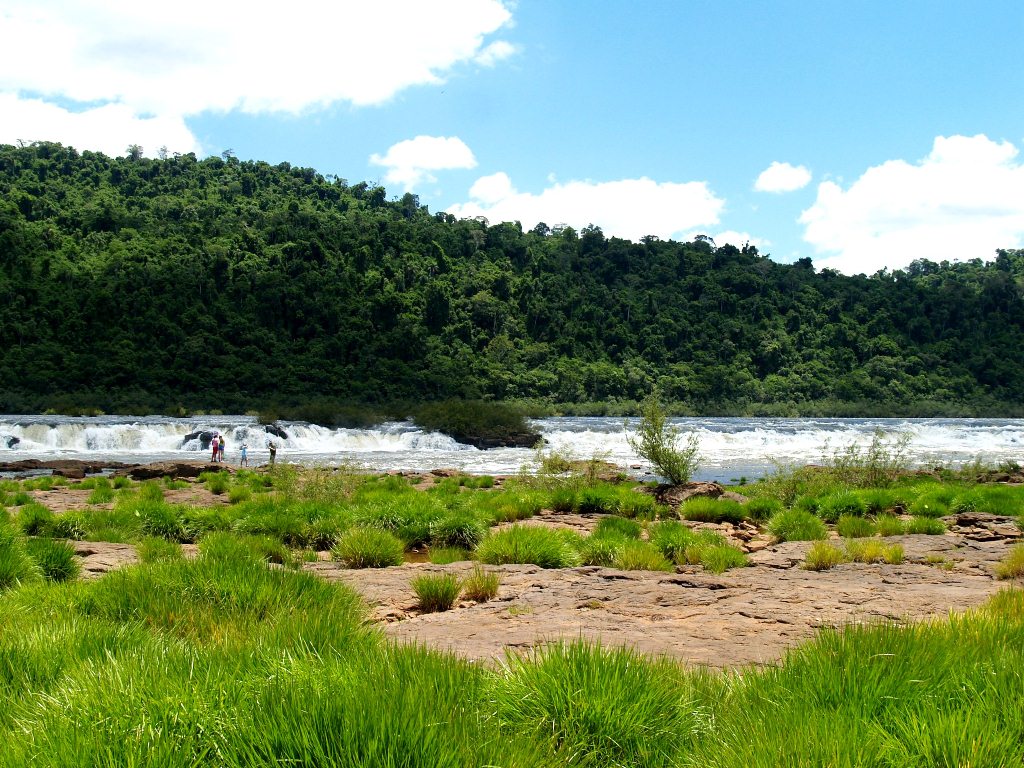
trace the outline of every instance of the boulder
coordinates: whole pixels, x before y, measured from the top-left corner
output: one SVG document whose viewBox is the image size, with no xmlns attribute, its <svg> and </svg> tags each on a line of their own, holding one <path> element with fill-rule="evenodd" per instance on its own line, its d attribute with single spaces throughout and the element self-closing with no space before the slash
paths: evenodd
<svg viewBox="0 0 1024 768">
<path fill-rule="evenodd" d="M 230 472 L 234 471 L 228 466 L 220 463 L 184 462 L 161 462 L 151 464 L 130 466 L 126 471 L 117 473 L 126 475 L 135 480 L 145 480 L 165 477 L 180 478 L 194 478 L 205 472 Z"/>
<path fill-rule="evenodd" d="M 182 440 L 181 447 L 182 447 L 190 441 L 198 439 L 202 450 L 208 450 L 213 437 L 216 433 L 212 431 L 195 431 L 185 436 Z"/>
<path fill-rule="evenodd" d="M 16 436 L 8 435 L 0 435 L 0 442 L 3 442 L 9 449 L 20 443 L 20 438 Z"/>
<path fill-rule="evenodd" d="M 274 424 L 267 424 L 269 425 L 264 425 L 265 431 L 269 434 L 273 435 L 283 440 L 288 440 L 289 437 L 285 430 Z"/>
</svg>

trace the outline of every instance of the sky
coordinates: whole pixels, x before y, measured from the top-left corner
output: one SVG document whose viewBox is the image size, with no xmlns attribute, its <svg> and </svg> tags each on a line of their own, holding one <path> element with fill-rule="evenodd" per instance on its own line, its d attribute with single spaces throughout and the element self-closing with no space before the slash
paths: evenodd
<svg viewBox="0 0 1024 768">
<path fill-rule="evenodd" d="M 609 236 L 686 240 L 703 233 L 720 245 L 750 243 L 780 263 L 810 256 L 815 266 L 852 274 L 904 267 L 915 259 L 947 260 L 992 259 L 997 248 L 1024 247 L 1024 63 L 1019 54 L 1024 28 L 1023 0 L 445 0 L 293 0 L 285 4 L 229 0 L 0 0 L 0 143 L 51 141 L 121 156 L 135 143 L 155 157 L 161 149 L 305 166 L 349 180 L 383 184 L 392 199 L 412 191 L 429 210 L 534 225 L 598 226 Z"/>
</svg>

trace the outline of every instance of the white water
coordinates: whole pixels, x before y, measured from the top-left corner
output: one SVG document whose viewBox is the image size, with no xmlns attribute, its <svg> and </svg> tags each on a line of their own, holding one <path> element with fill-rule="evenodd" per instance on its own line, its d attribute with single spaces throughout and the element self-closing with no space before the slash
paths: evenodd
<svg viewBox="0 0 1024 768">
<path fill-rule="evenodd" d="M 410 423 L 388 423 L 370 430 L 332 429 L 305 423 L 279 423 L 289 437 L 282 440 L 271 435 L 251 417 L 228 416 L 180 418 L 111 416 L 83 418 L 44 416 L 0 416 L 0 460 L 72 458 L 140 462 L 207 458 L 199 439 L 184 440 L 193 431 L 219 432 L 227 437 L 227 462 L 237 463 L 241 442 L 247 442 L 252 466 L 268 461 L 267 443 L 273 438 L 279 445 L 278 460 L 309 464 L 347 464 L 371 470 L 424 470 L 448 466 L 476 474 L 506 474 L 532 468 L 536 452 L 526 449 L 499 449 L 483 451 L 459 444 L 443 434 L 423 432 Z M 689 418 L 673 420 L 684 429 L 697 431 L 703 460 L 696 479 L 755 478 L 770 470 L 775 463 L 787 465 L 818 463 L 832 450 L 852 443 L 867 444 L 876 428 L 892 435 L 910 433 L 910 460 L 917 465 L 961 463 L 978 459 L 990 464 L 1012 459 L 1024 463 L 1024 419 L 793 419 Z M 642 475 L 649 467 L 629 449 L 622 419 L 597 417 L 539 419 L 535 425 L 553 449 L 583 459 L 600 457 Z M 11 437 L 20 441 L 8 448 Z"/>
</svg>

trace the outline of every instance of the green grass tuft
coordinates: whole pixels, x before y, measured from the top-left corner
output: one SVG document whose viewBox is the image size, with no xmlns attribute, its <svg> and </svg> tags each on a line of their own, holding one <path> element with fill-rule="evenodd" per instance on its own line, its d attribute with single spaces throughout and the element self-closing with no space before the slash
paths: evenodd
<svg viewBox="0 0 1024 768">
<path fill-rule="evenodd" d="M 836 526 L 838 534 L 845 538 L 861 538 L 873 536 L 876 531 L 875 525 L 868 520 L 862 517 L 844 514 L 839 517 Z"/>
<path fill-rule="evenodd" d="M 444 574 L 433 574 L 417 576 L 412 579 L 411 585 L 417 597 L 421 610 L 426 613 L 447 611 L 452 608 L 457 600 L 461 590 L 461 582 L 455 574 L 448 573 Z"/>
<path fill-rule="evenodd" d="M 351 568 L 376 568 L 400 565 L 403 561 L 404 547 L 402 541 L 387 531 L 372 528 L 356 527 L 345 532 L 339 539 L 332 551 L 333 558 Z"/>
<path fill-rule="evenodd" d="M 80 573 L 81 567 L 75 556 L 75 549 L 71 544 L 65 541 L 57 541 L 50 539 L 39 538 L 26 541 L 27 553 L 37 564 L 41 573 L 48 581 L 60 583 L 76 579 Z"/>
<path fill-rule="evenodd" d="M 995 569 L 996 577 L 1003 580 L 1010 579 L 1014 579 L 1024 577 L 1024 544 L 1018 544 L 1013 546 L 1004 558 L 997 564 Z"/>
<path fill-rule="evenodd" d="M 827 530 L 823 522 L 812 513 L 794 508 L 777 513 L 768 522 L 767 529 L 772 535 L 783 541 L 807 541 L 824 540 L 827 536 Z"/>
<path fill-rule="evenodd" d="M 561 532 L 538 526 L 526 526 L 517 524 L 492 533 L 482 540 L 476 551 L 477 558 L 484 563 L 499 565 L 516 563 L 533 564 L 546 568 L 561 568 L 572 567 L 580 564 L 580 557 L 569 538 Z"/>
<path fill-rule="evenodd" d="M 816 541 L 808 551 L 802 566 L 805 570 L 818 571 L 828 570 L 847 561 L 847 556 L 841 549 L 830 543 L 823 541 Z"/>
<path fill-rule="evenodd" d="M 486 602 L 496 597 L 500 584 L 500 575 L 495 571 L 489 571 L 476 564 L 471 574 L 464 579 L 462 584 L 463 596 L 468 600 L 476 602 Z"/>
</svg>

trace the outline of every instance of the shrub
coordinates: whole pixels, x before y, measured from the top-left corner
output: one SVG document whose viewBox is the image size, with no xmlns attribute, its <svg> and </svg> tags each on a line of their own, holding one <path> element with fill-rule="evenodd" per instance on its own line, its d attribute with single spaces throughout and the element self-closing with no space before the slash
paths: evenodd
<svg viewBox="0 0 1024 768">
<path fill-rule="evenodd" d="M 464 579 L 462 585 L 463 595 L 466 599 L 476 602 L 486 602 L 496 597 L 500 584 L 500 578 L 497 572 L 487 570 L 476 564 L 471 574 Z"/>
<path fill-rule="evenodd" d="M 875 529 L 878 534 L 884 537 L 902 535 L 906 533 L 906 526 L 902 520 L 893 515 L 884 514 L 877 517 L 875 521 Z"/>
<path fill-rule="evenodd" d="M 494 532 L 482 540 L 477 549 L 477 557 L 482 562 L 495 565 L 519 563 L 524 564 L 534 564 L 544 568 L 561 568 L 577 566 L 581 559 L 565 533 L 538 526 L 513 525 L 503 530 Z"/>
<path fill-rule="evenodd" d="M 459 579 L 455 574 L 448 573 L 444 574 L 423 575 L 412 578 L 411 585 L 418 599 L 421 610 L 428 613 L 446 611 L 452 607 L 460 594 L 461 586 Z"/>
<path fill-rule="evenodd" d="M 876 531 L 875 526 L 868 520 L 862 517 L 844 514 L 840 516 L 837 522 L 837 530 L 840 536 L 847 538 L 861 538 L 873 536 Z"/>
<path fill-rule="evenodd" d="M 21 507 L 17 517 L 18 524 L 24 534 L 28 536 L 42 536 L 49 535 L 54 521 L 55 515 L 46 507 L 34 501 Z"/>
<path fill-rule="evenodd" d="M 57 541 L 50 539 L 31 539 L 26 542 L 27 553 L 37 564 L 42 574 L 48 581 L 60 583 L 76 579 L 80 573 L 81 567 L 75 556 L 75 549 L 71 544 L 65 541 Z"/>
<path fill-rule="evenodd" d="M 483 522 L 471 513 L 465 512 L 460 512 L 447 515 L 439 520 L 431 522 L 429 528 L 429 535 L 431 547 L 439 547 L 458 548 L 466 550 L 473 550 L 485 536 L 487 529 Z"/>
<path fill-rule="evenodd" d="M 674 566 L 668 561 L 656 547 L 647 542 L 628 540 L 620 546 L 613 562 L 614 567 L 621 570 L 672 571 Z"/>
<path fill-rule="evenodd" d="M 350 568 L 375 568 L 399 565 L 403 562 L 404 548 L 403 542 L 387 531 L 371 528 L 357 527 L 349 530 L 341 536 L 332 551 L 333 557 Z"/>
<path fill-rule="evenodd" d="M 429 559 L 432 564 L 446 565 L 451 563 L 472 560 L 471 552 L 465 549 L 446 547 L 436 548 L 432 547 L 429 551 Z"/>
<path fill-rule="evenodd" d="M 752 520 L 760 522 L 764 521 L 783 509 L 783 503 L 774 498 L 766 496 L 752 498 L 745 506 L 745 512 Z"/>
<path fill-rule="evenodd" d="M 634 435 L 627 435 L 627 441 L 633 451 L 643 458 L 649 461 L 657 473 L 675 485 L 680 485 L 688 482 L 699 465 L 699 440 L 696 434 L 691 432 L 683 439 L 679 428 L 669 424 L 656 392 L 648 397 L 640 406 L 640 420 Z"/>
<path fill-rule="evenodd" d="M 609 536 L 607 535 L 619 536 L 631 539 L 639 539 L 643 529 L 641 525 L 633 520 L 613 516 L 601 519 L 598 523 L 593 532 L 592 536 Z"/>
<path fill-rule="evenodd" d="M 818 516 L 825 522 L 834 523 L 843 515 L 852 516 L 862 516 L 865 512 L 865 505 L 862 499 L 855 492 L 847 491 L 829 495 L 821 499 L 817 511 Z"/>
<path fill-rule="evenodd" d="M 809 549 L 802 567 L 806 570 L 819 571 L 828 570 L 847 561 L 847 555 L 837 547 L 825 541 L 817 541 Z"/>
<path fill-rule="evenodd" d="M 946 527 L 942 521 L 934 518 L 919 516 L 915 516 L 906 524 L 905 533 L 910 534 L 941 535 L 946 532 Z"/>
<path fill-rule="evenodd" d="M 1002 580 L 1019 578 L 1024 577 L 1024 544 L 1017 544 L 1011 548 L 1005 557 L 996 565 L 995 572 L 997 578 Z"/>
<path fill-rule="evenodd" d="M 735 524 L 744 521 L 746 514 L 743 505 L 731 499 L 714 499 L 707 497 L 694 497 L 686 500 L 680 507 L 680 515 L 687 520 L 717 523 L 728 522 Z"/>
<path fill-rule="evenodd" d="M 824 540 L 827 536 L 827 531 L 823 522 L 813 514 L 793 508 L 778 513 L 769 520 L 767 528 L 770 533 L 782 541 L 805 541 Z"/>
<path fill-rule="evenodd" d="M 176 542 L 172 542 L 159 537 L 147 536 L 136 545 L 136 549 L 139 559 L 144 563 L 181 560 L 184 556 L 181 546 Z"/>
</svg>

